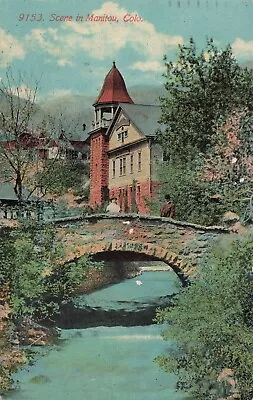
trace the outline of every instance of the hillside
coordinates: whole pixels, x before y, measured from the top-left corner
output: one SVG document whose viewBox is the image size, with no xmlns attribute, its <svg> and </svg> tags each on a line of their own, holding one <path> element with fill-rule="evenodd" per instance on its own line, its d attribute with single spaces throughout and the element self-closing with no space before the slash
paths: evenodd
<svg viewBox="0 0 253 400">
<path fill-rule="evenodd" d="M 41 111 L 44 115 L 49 115 L 55 118 L 57 123 L 61 123 L 64 130 L 68 133 L 72 132 L 77 136 L 85 138 L 90 129 L 93 118 L 93 109 L 92 105 L 96 96 L 76 95 L 69 94 L 60 97 L 49 99 L 39 103 Z M 164 95 L 164 90 L 162 86 L 135 86 L 128 89 L 130 95 L 135 103 L 150 104 L 159 104 L 159 96 Z M 86 124 L 86 129 L 83 133 L 83 124 Z"/>
</svg>

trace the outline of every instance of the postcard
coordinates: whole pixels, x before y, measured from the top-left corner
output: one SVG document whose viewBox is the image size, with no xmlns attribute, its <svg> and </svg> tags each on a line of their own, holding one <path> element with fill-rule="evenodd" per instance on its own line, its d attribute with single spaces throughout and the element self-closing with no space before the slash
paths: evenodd
<svg viewBox="0 0 253 400">
<path fill-rule="evenodd" d="M 82 400 L 146 400 L 185 399 L 193 393 L 183 379 L 159 367 L 167 361 L 158 357 L 173 350 L 173 341 L 163 341 L 161 333 L 165 325 L 154 323 L 156 309 L 169 305 L 179 286 L 187 286 L 189 275 L 194 272 L 201 255 L 207 252 L 208 242 L 219 235 L 244 232 L 241 222 L 250 221 L 253 216 L 249 192 L 252 180 L 251 155 L 239 151 L 243 141 L 237 134 L 242 120 L 247 124 L 251 102 L 253 58 L 253 0 L 17 0 L 0 0 L 0 225 L 12 229 L 20 217 L 27 219 L 34 217 L 38 224 L 54 220 L 61 235 L 61 244 L 70 254 L 68 262 L 92 255 L 99 266 L 89 269 L 83 283 L 72 269 L 62 284 L 62 294 L 72 278 L 80 287 L 70 302 L 64 294 L 60 317 L 50 316 L 50 329 L 34 319 L 42 291 L 32 292 L 38 283 L 24 260 L 16 258 L 26 273 L 18 283 L 32 279 L 25 295 L 8 292 L 9 278 L 0 277 L 0 332 L 6 329 L 6 321 L 19 303 L 17 323 L 12 324 L 7 353 L 3 344 L 2 369 L 0 376 L 0 398 L 18 400 Z M 232 393 L 242 393 L 233 366 L 225 364 L 209 390 L 217 390 L 217 399 Z M 36 239 L 33 252 L 29 253 L 46 285 L 54 276 L 55 271 L 49 264 L 39 265 L 44 239 L 37 235 L 30 237 L 20 254 Z M 23 352 L 23 343 L 30 350 L 37 349 L 30 366 L 28 354 Z M 54 343 L 46 340 L 48 328 L 59 337 Z M 214 123 L 225 142 L 215 142 Z M 17 360 L 27 360 L 14 375 Z M 55 291 L 58 277 L 50 288 Z M 222 385 L 225 380 L 232 392 Z M 244 150 L 250 150 L 246 139 Z M 24 339 L 22 328 L 29 337 Z M 107 263 L 104 271 L 101 262 Z"/>
</svg>

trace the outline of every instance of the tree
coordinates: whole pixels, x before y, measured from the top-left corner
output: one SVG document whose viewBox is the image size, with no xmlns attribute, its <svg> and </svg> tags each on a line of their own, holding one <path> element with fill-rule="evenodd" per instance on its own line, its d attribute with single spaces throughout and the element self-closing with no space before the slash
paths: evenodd
<svg viewBox="0 0 253 400">
<path fill-rule="evenodd" d="M 14 182 L 14 190 L 19 202 L 25 201 L 27 196 L 24 192 L 24 186 L 28 187 L 30 191 L 30 196 L 37 189 L 37 194 L 39 198 L 44 196 L 48 187 L 54 178 L 54 171 L 57 163 L 58 171 L 62 165 L 66 169 L 65 154 L 67 151 L 74 152 L 70 143 L 64 132 L 63 125 L 63 121 L 66 130 L 68 122 L 64 121 L 64 116 L 61 114 L 58 119 L 50 115 L 45 115 L 38 106 L 36 102 L 38 93 L 39 85 L 38 81 L 32 78 L 28 79 L 23 75 L 19 74 L 18 78 L 14 77 L 12 71 L 8 68 L 5 79 L 1 79 L 0 88 L 0 155 L 1 179 Z M 47 160 L 47 154 L 50 148 L 55 150 L 50 153 L 50 160 Z M 69 162 L 68 169 L 71 173 L 74 165 Z M 72 132 L 78 127 L 71 125 Z M 31 83 L 30 88 L 27 84 L 27 79 Z M 63 151 L 64 155 L 60 152 Z"/>
<path fill-rule="evenodd" d="M 37 175 L 37 180 L 44 189 L 51 194 L 62 195 L 68 192 L 71 188 L 75 194 L 81 196 L 85 193 L 85 189 L 88 185 L 89 175 L 89 167 L 87 163 L 82 162 L 78 162 L 75 160 L 60 160 L 57 163 L 53 160 L 44 160 L 44 167 Z M 46 175 L 45 173 L 45 167 L 47 170 Z"/>
<path fill-rule="evenodd" d="M 101 264 L 92 262 L 84 257 L 74 262 L 64 263 L 65 253 L 55 230 L 52 226 L 43 224 L 25 224 L 14 230 L 1 227 L 0 236 L 0 351 L 1 355 L 0 372 L 0 395 L 13 387 L 11 375 L 15 372 L 24 364 L 29 362 L 29 352 L 21 348 L 12 348 L 11 337 L 18 327 L 22 335 L 25 325 L 32 326 L 34 321 L 49 320 L 58 312 L 62 301 L 69 301 L 78 285 L 83 282 L 87 276 L 90 268 Z"/>
<path fill-rule="evenodd" d="M 1 229 L 0 244 L 0 299 L 5 299 L 4 302 L 8 303 L 10 310 L 10 317 L 14 322 L 27 316 L 31 318 L 42 319 L 52 316 L 58 310 L 60 303 L 64 300 L 68 300 L 76 288 L 85 278 L 87 270 L 97 264 L 93 263 L 84 257 L 74 262 L 63 263 L 66 256 L 65 251 L 57 236 L 56 231 L 51 225 L 27 223 L 14 230 L 6 229 Z"/>
<path fill-rule="evenodd" d="M 245 211 L 245 206 L 246 202 L 252 194 L 253 176 L 253 114 L 248 110 L 234 110 L 228 117 L 226 121 L 220 128 L 217 133 L 217 142 L 212 151 L 203 161 L 202 169 L 199 173 L 199 178 L 217 189 L 215 193 L 219 193 L 223 198 L 223 202 L 226 203 L 227 207 L 239 213 Z"/>
<path fill-rule="evenodd" d="M 161 367 L 178 375 L 177 388 L 191 394 L 195 400 L 214 400 L 225 398 L 235 392 L 239 392 L 242 400 L 251 400 L 253 395 L 253 378 L 252 374 L 253 366 L 253 314 L 252 305 L 253 283 L 252 277 L 253 247 L 252 234 L 243 238 L 230 241 L 226 238 L 215 251 L 213 258 L 203 267 L 198 276 L 190 286 L 181 290 L 176 297 L 174 307 L 158 311 L 157 319 L 160 323 L 165 321 L 170 324 L 163 334 L 165 340 L 172 339 L 175 345 L 168 355 L 160 355 L 157 359 Z"/>
<path fill-rule="evenodd" d="M 207 154 L 217 141 L 217 129 L 234 109 L 246 109 L 253 111 L 253 72 L 240 67 L 232 53 L 231 47 L 227 46 L 224 50 L 219 50 L 211 40 L 207 40 L 206 48 L 199 53 L 192 38 L 188 45 L 180 45 L 177 63 L 169 62 L 165 56 L 166 73 L 164 75 L 166 79 L 165 88 L 169 94 L 161 99 L 162 115 L 160 122 L 164 125 L 159 135 L 159 139 L 165 151 L 167 158 L 172 162 L 176 160 L 184 163 L 195 158 L 200 154 Z"/>
<path fill-rule="evenodd" d="M 159 192 L 156 198 L 148 203 L 152 211 L 156 214 L 160 214 L 160 208 L 166 194 L 169 193 L 171 197 L 172 201 L 175 206 L 175 218 L 178 220 L 205 225 L 210 225 L 219 224 L 226 209 L 224 202 L 216 201 L 213 197 L 216 193 L 217 189 L 213 182 L 206 181 L 196 170 L 188 165 L 183 165 L 179 163 L 166 162 L 158 170 L 159 181 L 161 184 L 159 188 Z"/>
<path fill-rule="evenodd" d="M 1 161 L 5 160 L 7 168 L 5 170 L 9 176 L 4 178 L 15 179 L 14 190 L 19 201 L 23 201 L 23 182 L 29 168 L 33 160 L 34 148 L 36 144 L 36 139 L 31 134 L 32 123 L 36 110 L 35 102 L 38 89 L 38 82 L 34 82 L 32 89 L 28 87 L 23 76 L 19 75 L 18 79 L 14 78 L 11 69 L 7 70 L 5 79 L 1 80 L 0 90 L 1 102 L 0 120 L 1 138 L 1 149 L 0 153 Z"/>
</svg>

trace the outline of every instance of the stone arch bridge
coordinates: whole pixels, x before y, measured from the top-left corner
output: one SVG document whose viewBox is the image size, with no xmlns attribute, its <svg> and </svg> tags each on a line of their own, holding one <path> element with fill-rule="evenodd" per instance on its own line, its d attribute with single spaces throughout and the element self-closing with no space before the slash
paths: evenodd
<svg viewBox="0 0 253 400">
<path fill-rule="evenodd" d="M 115 215 L 103 214 L 95 214 L 82 217 L 66 218 L 55 221 L 58 233 L 67 251 L 67 261 L 71 261 L 79 258 L 85 255 L 91 256 L 96 260 L 140 261 L 153 260 L 159 260 L 169 265 L 175 272 L 183 284 L 186 284 L 190 275 L 194 274 L 196 267 L 202 263 L 207 258 L 214 243 L 220 235 L 226 235 L 230 233 L 226 228 L 217 226 L 207 227 L 189 223 L 178 221 L 168 218 L 152 216 L 144 216 L 133 214 L 119 214 Z"/>
</svg>

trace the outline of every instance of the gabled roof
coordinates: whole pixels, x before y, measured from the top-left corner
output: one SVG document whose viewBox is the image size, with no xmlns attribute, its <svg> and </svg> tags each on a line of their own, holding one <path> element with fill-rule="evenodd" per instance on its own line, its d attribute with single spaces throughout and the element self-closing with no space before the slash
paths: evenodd
<svg viewBox="0 0 253 400">
<path fill-rule="evenodd" d="M 10 182 L 0 182 L 0 202 L 3 201 L 13 201 L 17 202 L 18 200 L 17 196 L 14 190 L 14 184 Z M 28 199 L 31 200 L 35 200 L 37 199 L 34 195 L 28 196 L 30 195 L 30 191 L 23 187 L 23 195 L 24 199 L 30 198 Z"/>
<path fill-rule="evenodd" d="M 119 71 L 116 67 L 115 62 L 113 62 L 113 66 L 105 78 L 103 86 L 101 92 L 96 100 L 94 105 L 105 103 L 133 103 L 133 101 L 129 95 L 125 84 L 124 79 Z"/>
<path fill-rule="evenodd" d="M 120 103 L 113 121 L 115 121 L 121 109 L 124 113 L 129 119 L 142 134 L 146 136 L 156 136 L 156 131 L 162 126 L 158 122 L 161 116 L 161 107 L 156 105 L 131 104 Z M 112 123 L 111 127 L 114 124 Z"/>
</svg>

